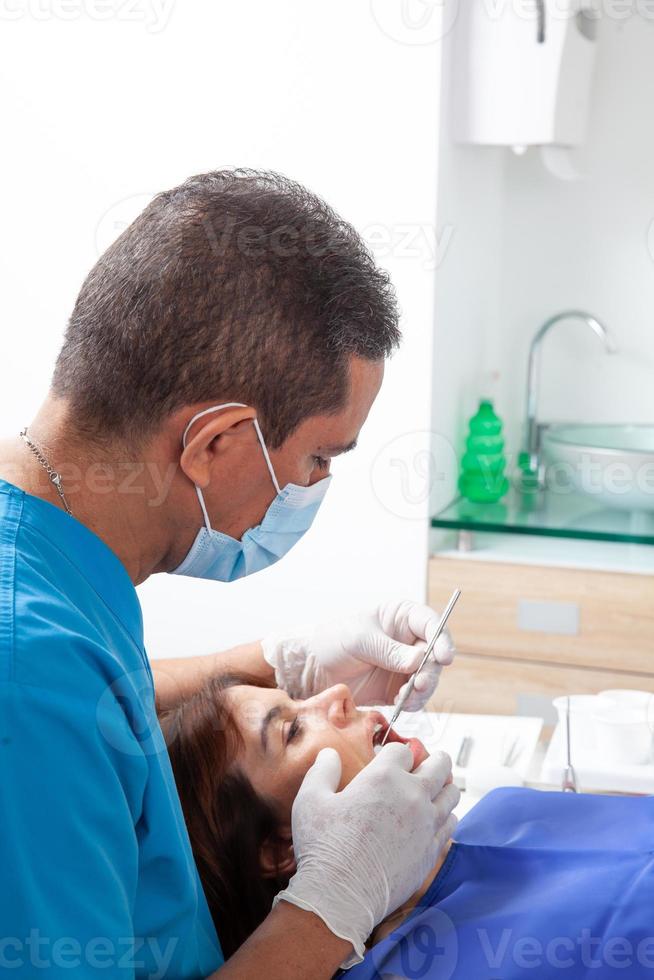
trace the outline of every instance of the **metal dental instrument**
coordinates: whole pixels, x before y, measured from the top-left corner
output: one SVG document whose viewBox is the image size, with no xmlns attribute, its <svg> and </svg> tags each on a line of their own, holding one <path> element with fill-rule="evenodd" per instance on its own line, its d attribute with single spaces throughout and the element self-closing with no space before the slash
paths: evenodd
<svg viewBox="0 0 654 980">
<path fill-rule="evenodd" d="M 462 741 L 455 761 L 455 765 L 461 768 L 465 768 L 468 765 L 473 745 L 473 739 L 471 735 L 465 735 Z"/>
<path fill-rule="evenodd" d="M 452 595 L 442 615 L 435 632 L 418 667 L 411 677 L 408 683 L 404 694 L 399 701 L 394 712 L 387 729 L 381 742 L 381 747 L 385 744 L 391 729 L 402 711 L 414 688 L 417 675 L 418 675 L 431 655 L 435 647 L 436 642 L 446 626 L 447 621 L 457 601 L 461 594 L 461 590 L 456 589 Z"/>
<path fill-rule="evenodd" d="M 512 767 L 517 761 L 522 751 L 522 748 L 519 736 L 515 736 L 507 752 L 502 756 L 500 764 L 506 767 Z"/>
<path fill-rule="evenodd" d="M 570 716 L 570 696 L 567 697 L 566 722 L 566 735 L 567 757 L 567 764 L 563 774 L 562 792 L 578 792 L 576 774 L 571 762 Z"/>
</svg>

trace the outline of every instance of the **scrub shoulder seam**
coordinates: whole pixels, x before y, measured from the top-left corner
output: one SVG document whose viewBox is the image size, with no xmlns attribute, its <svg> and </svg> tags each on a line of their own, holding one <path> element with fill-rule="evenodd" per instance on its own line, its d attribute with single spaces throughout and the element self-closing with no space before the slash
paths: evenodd
<svg viewBox="0 0 654 980">
<path fill-rule="evenodd" d="M 16 566 L 16 543 L 23 510 L 23 497 L 6 492 L 7 509 L 0 523 L 0 678 L 9 681 L 14 680 L 15 636 L 15 594 Z"/>
</svg>

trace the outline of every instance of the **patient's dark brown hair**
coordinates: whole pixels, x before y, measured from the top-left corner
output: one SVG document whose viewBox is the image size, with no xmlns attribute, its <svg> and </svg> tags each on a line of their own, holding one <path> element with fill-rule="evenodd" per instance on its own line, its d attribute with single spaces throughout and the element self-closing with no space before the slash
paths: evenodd
<svg viewBox="0 0 654 980">
<path fill-rule="evenodd" d="M 270 912 L 274 895 L 288 883 L 288 876 L 264 877 L 260 863 L 262 845 L 276 836 L 278 819 L 274 806 L 256 793 L 248 780 L 234 763 L 243 740 L 224 695 L 226 688 L 241 684 L 263 686 L 260 680 L 244 675 L 224 675 L 210 680 L 195 694 L 160 717 L 195 859 L 211 914 L 226 958 L 241 945 Z"/>
</svg>

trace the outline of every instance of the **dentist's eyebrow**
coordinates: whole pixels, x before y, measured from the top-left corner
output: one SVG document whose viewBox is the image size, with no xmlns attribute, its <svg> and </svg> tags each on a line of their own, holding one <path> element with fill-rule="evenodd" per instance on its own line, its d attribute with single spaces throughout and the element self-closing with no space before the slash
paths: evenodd
<svg viewBox="0 0 654 980">
<path fill-rule="evenodd" d="M 340 445 L 329 447 L 319 447 L 318 452 L 322 455 L 329 457 L 338 456 L 351 451 L 355 449 L 357 445 L 357 440 L 356 438 L 346 445 Z"/>
<path fill-rule="evenodd" d="M 260 730 L 260 738 L 262 747 L 265 753 L 267 752 L 268 746 L 268 730 L 273 720 L 281 714 L 282 709 L 280 705 L 276 705 L 269 710 L 263 719 Z"/>
</svg>

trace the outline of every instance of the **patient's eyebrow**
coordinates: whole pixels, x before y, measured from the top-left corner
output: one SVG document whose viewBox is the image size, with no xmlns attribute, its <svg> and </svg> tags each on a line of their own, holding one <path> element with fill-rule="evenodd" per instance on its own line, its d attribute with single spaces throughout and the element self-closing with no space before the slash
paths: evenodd
<svg viewBox="0 0 654 980">
<path fill-rule="evenodd" d="M 268 732 L 270 725 L 275 718 L 280 714 L 282 709 L 280 705 L 276 705 L 270 709 L 263 718 L 260 730 L 260 738 L 262 747 L 265 753 L 267 752 L 268 746 Z"/>
</svg>

